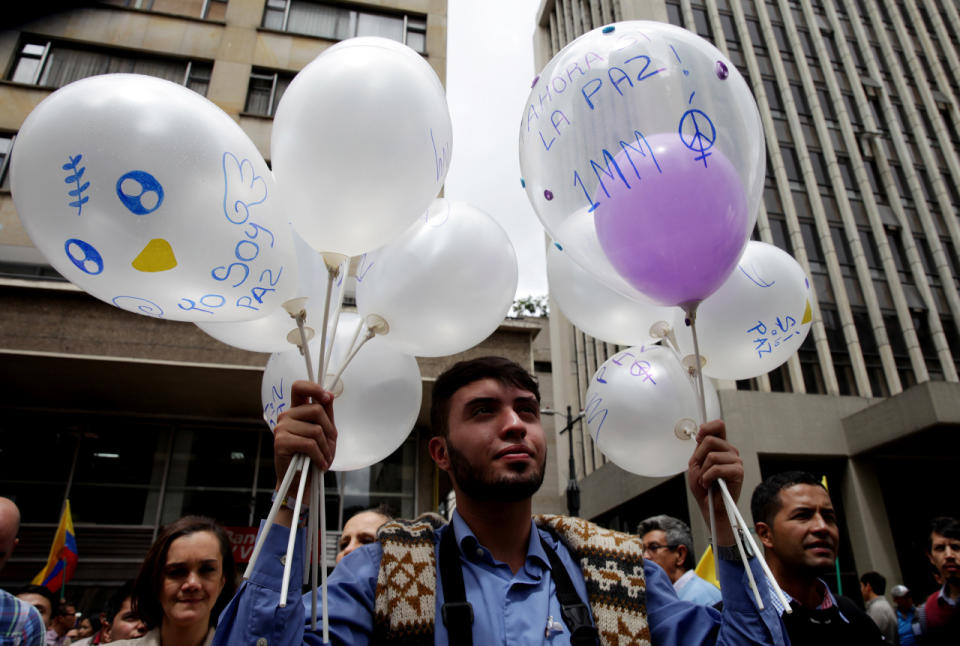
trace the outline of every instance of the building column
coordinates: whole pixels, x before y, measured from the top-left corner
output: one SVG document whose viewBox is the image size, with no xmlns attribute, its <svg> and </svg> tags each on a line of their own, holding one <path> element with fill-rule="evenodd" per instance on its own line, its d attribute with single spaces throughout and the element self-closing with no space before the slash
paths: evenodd
<svg viewBox="0 0 960 646">
<path fill-rule="evenodd" d="M 862 458 L 851 458 L 848 462 L 842 485 L 843 502 L 846 515 L 846 520 L 856 568 L 858 574 L 868 571 L 876 571 L 886 577 L 888 581 L 895 582 L 903 580 L 887 513 L 884 506 L 881 488 L 874 467 Z"/>
</svg>

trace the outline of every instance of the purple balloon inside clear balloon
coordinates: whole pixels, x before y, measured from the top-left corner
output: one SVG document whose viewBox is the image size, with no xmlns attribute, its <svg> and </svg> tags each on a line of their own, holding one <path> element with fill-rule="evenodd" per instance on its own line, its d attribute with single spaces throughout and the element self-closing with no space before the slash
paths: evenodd
<svg viewBox="0 0 960 646">
<path fill-rule="evenodd" d="M 749 236 L 747 199 L 737 171 L 725 156 L 701 138 L 692 148 L 676 133 L 654 135 L 647 138 L 649 154 L 642 156 L 629 147 L 615 157 L 615 161 L 626 181 L 608 181 L 596 191 L 599 204 L 595 211 L 595 223 L 601 247 L 615 269 L 635 288 L 660 303 L 685 307 L 695 305 L 720 287 L 735 267 Z"/>
</svg>

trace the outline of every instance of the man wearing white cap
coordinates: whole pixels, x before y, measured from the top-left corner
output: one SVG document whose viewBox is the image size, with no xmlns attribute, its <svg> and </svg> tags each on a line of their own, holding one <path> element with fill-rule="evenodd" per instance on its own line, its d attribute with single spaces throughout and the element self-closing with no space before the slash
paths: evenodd
<svg viewBox="0 0 960 646">
<path fill-rule="evenodd" d="M 904 585 L 900 584 L 893 587 L 891 592 L 896 608 L 896 613 L 898 628 L 899 642 L 900 646 L 917 646 L 916 636 L 916 631 L 919 631 L 917 612 L 912 599 L 908 588 Z"/>
</svg>

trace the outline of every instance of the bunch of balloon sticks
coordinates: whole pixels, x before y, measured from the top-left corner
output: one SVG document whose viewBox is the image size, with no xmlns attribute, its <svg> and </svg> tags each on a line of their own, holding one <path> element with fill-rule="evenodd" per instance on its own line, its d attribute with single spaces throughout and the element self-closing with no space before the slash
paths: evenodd
<svg viewBox="0 0 960 646">
<path fill-rule="evenodd" d="M 307 481 L 311 482 L 308 507 L 307 537 L 304 579 L 308 570 L 311 583 L 311 629 L 316 631 L 318 619 L 318 575 L 321 580 L 319 587 L 321 594 L 320 602 L 323 643 L 329 643 L 327 603 L 327 585 L 325 491 L 323 472 L 304 454 L 298 454 L 293 457 L 277 492 L 244 574 L 244 580 L 251 576 L 269 531 L 281 506 L 286 499 L 296 473 L 301 473 L 292 513 L 295 520 L 299 519 Z M 328 338 L 333 336 L 328 327 L 333 283 L 338 277 L 345 257 L 339 254 L 323 253 L 328 274 L 320 341 L 319 362 L 324 388 L 336 396 L 342 392 L 341 375 L 364 344 L 378 334 L 387 334 L 389 327 L 384 319 L 372 316 L 358 325 L 345 357 L 333 376 L 327 373 L 332 353 L 332 340 L 328 345 Z M 314 336 L 314 330 L 306 326 L 306 296 L 287 301 L 282 305 L 296 322 L 297 328 L 290 331 L 287 339 L 298 347 L 305 360 L 308 379 L 314 383 L 320 383 L 315 376 L 309 348 L 309 340 Z M 289 536 L 280 595 L 280 607 L 286 607 L 297 529 L 292 528 Z M 337 330 L 340 310 L 337 306 L 332 329 Z M 360 338 L 365 327 L 367 332 Z"/>
</svg>

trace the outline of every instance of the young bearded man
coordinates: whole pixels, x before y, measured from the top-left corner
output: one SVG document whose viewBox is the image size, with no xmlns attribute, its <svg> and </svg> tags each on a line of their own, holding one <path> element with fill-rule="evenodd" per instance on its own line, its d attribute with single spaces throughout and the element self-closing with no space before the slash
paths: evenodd
<svg viewBox="0 0 960 646">
<path fill-rule="evenodd" d="M 438 528 L 427 522 L 392 522 L 380 529 L 377 543 L 362 546 L 343 559 L 328 580 L 329 631 L 333 643 L 360 644 L 400 641 L 406 644 L 597 644 L 657 644 L 661 646 L 782 643 L 782 626 L 775 611 L 758 612 L 749 593 L 743 564 L 731 558 L 734 536 L 716 495 L 719 554 L 718 574 L 723 584 L 724 612 L 678 600 L 662 568 L 641 559 L 642 545 L 637 537 L 605 530 L 580 519 L 557 517 L 531 517 L 531 499 L 543 481 L 546 450 L 537 382 L 520 366 L 502 358 L 488 357 L 456 364 L 436 380 L 430 415 L 435 435 L 428 444 L 432 459 L 451 476 L 457 502 L 451 523 Z M 308 609 L 294 600 L 285 608 L 278 608 L 282 558 L 288 537 L 285 527 L 272 528 L 254 572 L 222 615 L 214 643 L 320 644 L 320 635 L 303 629 Z M 316 386 L 298 381 L 293 388 L 292 407 L 279 421 L 275 431 L 275 462 L 279 482 L 295 453 L 307 453 L 323 470 L 333 461 L 336 439 L 331 396 Z M 707 488 L 719 477 L 725 478 L 734 497 L 739 494 L 744 473 L 737 451 L 726 441 L 722 421 L 702 426 L 688 469 L 689 487 L 707 518 Z M 303 567 L 299 536 L 291 589 L 298 590 Z M 294 522 L 290 510 L 282 510 L 277 524 L 289 526 Z"/>
<path fill-rule="evenodd" d="M 755 490 L 750 504 L 757 535 L 763 546 L 765 559 L 780 586 L 788 596 L 793 612 L 782 617 L 791 643 L 797 646 L 872 646 L 884 643 L 883 636 L 872 620 L 849 599 L 835 596 L 821 577 L 834 569 L 839 537 L 835 513 L 829 495 L 818 478 L 809 473 L 796 471 L 777 474 L 766 479 Z"/>
</svg>

